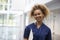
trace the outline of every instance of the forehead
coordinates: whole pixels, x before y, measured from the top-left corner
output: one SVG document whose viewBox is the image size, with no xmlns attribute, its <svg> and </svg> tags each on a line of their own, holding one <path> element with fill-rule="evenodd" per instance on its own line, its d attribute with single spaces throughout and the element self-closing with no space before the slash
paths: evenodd
<svg viewBox="0 0 60 40">
<path fill-rule="evenodd" d="M 38 13 L 42 13 L 43 12 L 39 9 L 38 9 L 34 11 L 34 14 Z"/>
</svg>

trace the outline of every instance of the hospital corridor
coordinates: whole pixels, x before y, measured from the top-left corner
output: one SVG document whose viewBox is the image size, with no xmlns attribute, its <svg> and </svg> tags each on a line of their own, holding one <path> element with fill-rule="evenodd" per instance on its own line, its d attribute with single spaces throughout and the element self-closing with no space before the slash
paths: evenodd
<svg viewBox="0 0 60 40">
<path fill-rule="evenodd" d="M 44 4 L 47 6 L 50 11 L 50 14 L 49 12 L 48 17 L 47 17 L 42 21 L 51 29 L 52 39 L 53 40 L 60 40 L 60 0 L 0 0 L 0 40 L 23 40 L 24 28 L 25 30 L 26 26 L 36 21 L 32 20 L 34 19 L 29 18 L 29 14 L 31 9 L 33 5 L 37 3 Z M 31 40 L 30 38 L 29 40 Z M 31 34 L 31 36 L 32 36 L 32 35 Z"/>
</svg>

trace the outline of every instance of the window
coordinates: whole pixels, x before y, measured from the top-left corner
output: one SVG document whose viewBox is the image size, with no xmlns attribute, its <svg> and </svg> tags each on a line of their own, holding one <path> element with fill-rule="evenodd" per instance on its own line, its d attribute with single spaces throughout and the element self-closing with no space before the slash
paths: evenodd
<svg viewBox="0 0 60 40">
<path fill-rule="evenodd" d="M 3 10 L 3 5 L 0 5 L 0 10 Z"/>
<path fill-rule="evenodd" d="M 12 6 L 12 1 L 10 0 L 0 0 L 0 40 L 18 40 L 20 36 L 19 37 L 20 33 L 20 29 L 21 31 L 20 27 L 21 23 L 20 25 L 20 12 L 22 15 L 23 11 L 19 12 L 21 11 L 14 11 L 10 10 Z"/>
</svg>

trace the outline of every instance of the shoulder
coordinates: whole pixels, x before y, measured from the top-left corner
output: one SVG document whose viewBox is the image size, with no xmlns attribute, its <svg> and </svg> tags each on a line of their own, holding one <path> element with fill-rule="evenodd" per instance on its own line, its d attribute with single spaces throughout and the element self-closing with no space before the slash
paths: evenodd
<svg viewBox="0 0 60 40">
<path fill-rule="evenodd" d="M 44 25 L 44 29 L 48 31 L 52 31 L 51 30 L 47 25 L 43 24 Z"/>
<path fill-rule="evenodd" d="M 31 29 L 34 24 L 35 23 L 30 23 L 32 24 L 27 25 L 25 29 Z"/>
</svg>

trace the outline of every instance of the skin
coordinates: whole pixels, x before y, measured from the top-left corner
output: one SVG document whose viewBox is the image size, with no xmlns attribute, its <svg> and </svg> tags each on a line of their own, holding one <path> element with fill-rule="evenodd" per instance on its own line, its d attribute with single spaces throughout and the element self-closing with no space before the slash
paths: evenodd
<svg viewBox="0 0 60 40">
<path fill-rule="evenodd" d="M 34 13 L 33 17 L 35 18 L 37 27 L 39 29 L 41 25 L 44 18 L 44 15 L 40 9 L 38 9 L 34 11 Z M 28 40 L 28 38 L 24 38 L 24 40 Z"/>
<path fill-rule="evenodd" d="M 34 16 L 33 17 L 35 18 L 37 27 L 39 29 L 41 25 L 44 18 L 44 15 L 40 9 L 38 9 L 34 11 Z"/>
<path fill-rule="evenodd" d="M 26 38 L 24 38 L 24 40 L 29 40 Z"/>
</svg>

